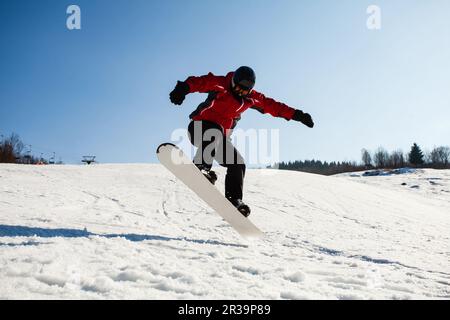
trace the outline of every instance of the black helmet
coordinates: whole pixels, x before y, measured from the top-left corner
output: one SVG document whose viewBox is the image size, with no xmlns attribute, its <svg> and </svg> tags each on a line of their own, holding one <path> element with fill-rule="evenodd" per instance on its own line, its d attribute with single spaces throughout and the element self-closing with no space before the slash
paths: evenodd
<svg viewBox="0 0 450 320">
<path fill-rule="evenodd" d="M 254 85 L 255 85 L 256 77 L 255 73 L 251 68 L 246 66 L 242 66 L 235 71 L 232 81 L 232 85 L 233 87 L 237 85 L 241 88 L 245 90 L 249 90 L 253 89 Z"/>
</svg>

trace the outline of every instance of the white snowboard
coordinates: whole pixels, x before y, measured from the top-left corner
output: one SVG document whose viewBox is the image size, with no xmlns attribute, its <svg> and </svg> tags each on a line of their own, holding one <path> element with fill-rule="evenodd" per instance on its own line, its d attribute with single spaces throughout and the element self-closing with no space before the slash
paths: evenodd
<svg viewBox="0 0 450 320">
<path fill-rule="evenodd" d="M 257 228 L 250 220 L 242 215 L 224 196 L 215 186 L 211 184 L 208 180 L 187 156 L 176 146 L 170 143 L 166 143 L 159 146 L 157 150 L 157 156 L 160 162 L 189 188 L 193 191 L 224 219 L 243 237 L 249 239 L 259 238 L 263 236 L 262 231 Z"/>
</svg>

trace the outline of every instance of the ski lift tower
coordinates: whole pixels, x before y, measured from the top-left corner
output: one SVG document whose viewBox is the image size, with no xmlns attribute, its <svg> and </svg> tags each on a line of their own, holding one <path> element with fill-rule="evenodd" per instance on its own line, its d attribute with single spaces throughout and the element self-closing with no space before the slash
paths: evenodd
<svg viewBox="0 0 450 320">
<path fill-rule="evenodd" d="M 87 164 L 90 165 L 91 163 L 95 163 L 96 162 L 95 160 L 96 156 L 83 156 L 83 158 L 82 162 Z"/>
</svg>

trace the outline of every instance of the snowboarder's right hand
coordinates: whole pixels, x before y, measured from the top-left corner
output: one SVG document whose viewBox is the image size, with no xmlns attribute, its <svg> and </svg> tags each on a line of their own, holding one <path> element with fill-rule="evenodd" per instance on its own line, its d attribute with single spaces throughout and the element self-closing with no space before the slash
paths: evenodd
<svg viewBox="0 0 450 320">
<path fill-rule="evenodd" d="M 185 82 L 178 81 L 176 86 L 174 90 L 170 93 L 170 101 L 176 105 L 180 105 L 182 104 L 184 100 L 186 95 L 188 94 L 190 90 L 189 85 Z"/>
</svg>

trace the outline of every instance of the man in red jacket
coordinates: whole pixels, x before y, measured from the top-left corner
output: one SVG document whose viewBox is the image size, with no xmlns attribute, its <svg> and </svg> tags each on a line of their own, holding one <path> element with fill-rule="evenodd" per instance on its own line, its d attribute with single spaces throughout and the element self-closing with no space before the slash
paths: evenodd
<svg viewBox="0 0 450 320">
<path fill-rule="evenodd" d="M 208 97 L 190 116 L 191 121 L 188 128 L 189 138 L 192 144 L 198 148 L 193 161 L 213 184 L 218 178 L 211 169 L 214 160 L 228 169 L 225 179 L 225 197 L 247 218 L 251 210 L 243 201 L 243 182 L 246 169 L 244 159 L 232 144 L 230 137 L 232 131 L 240 119 L 243 112 L 250 108 L 255 109 L 262 113 L 268 113 L 273 116 L 301 122 L 311 128 L 315 125 L 310 115 L 267 97 L 253 89 L 256 79 L 254 71 L 249 67 L 243 66 L 225 76 L 216 76 L 211 73 L 207 75 L 198 77 L 191 76 L 183 82 L 179 81 L 170 95 L 171 102 L 181 106 L 187 94 L 196 92 L 208 93 Z"/>
</svg>

